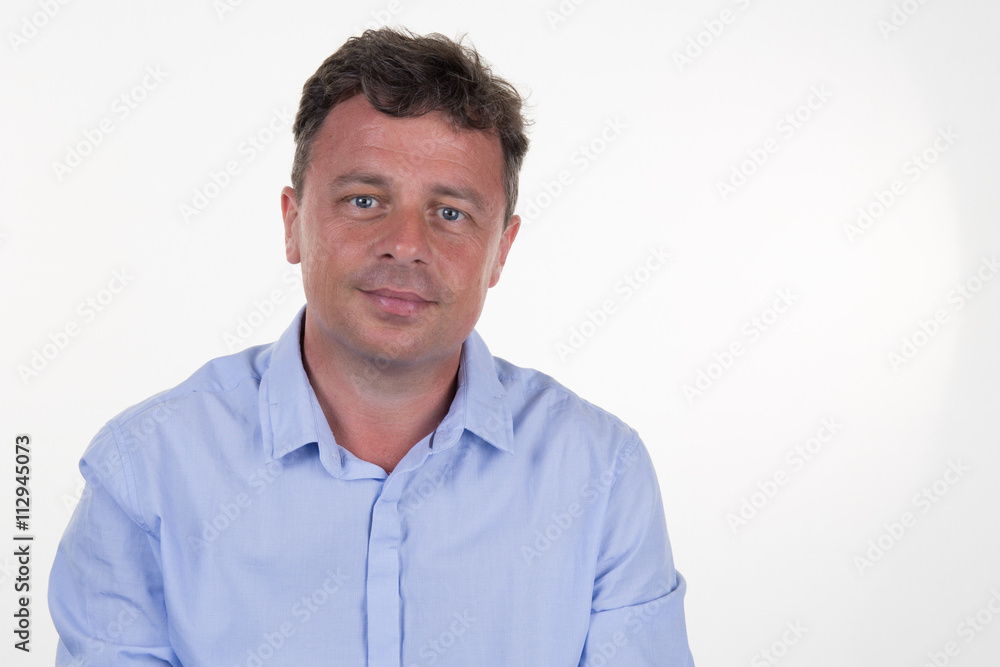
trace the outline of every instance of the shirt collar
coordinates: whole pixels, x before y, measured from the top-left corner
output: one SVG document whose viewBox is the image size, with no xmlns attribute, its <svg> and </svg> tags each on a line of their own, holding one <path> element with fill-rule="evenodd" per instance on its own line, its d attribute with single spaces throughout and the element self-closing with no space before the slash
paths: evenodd
<svg viewBox="0 0 1000 667">
<path fill-rule="evenodd" d="M 320 442 L 314 418 L 312 404 L 315 399 L 302 363 L 300 338 L 305 309 L 304 305 L 298 312 L 291 324 L 271 348 L 271 355 L 268 367 L 262 375 L 259 390 L 259 412 L 264 450 L 270 454 L 269 460 L 278 458 L 306 444 Z"/>
<path fill-rule="evenodd" d="M 450 428 L 458 426 L 473 433 L 486 442 L 508 453 L 513 453 L 513 436 L 512 417 L 505 389 L 498 376 L 494 358 L 479 334 L 474 329 L 467 338 L 463 345 L 458 375 L 458 387 L 451 407 L 441 425 Z"/>
<path fill-rule="evenodd" d="M 321 433 L 330 431 L 308 379 L 302 361 L 300 340 L 306 306 L 302 306 L 289 327 L 272 346 L 269 366 L 262 376 L 259 391 L 259 414 L 265 451 L 270 454 L 269 460 L 277 459 L 307 444 L 321 442 Z M 512 454 L 513 436 L 512 417 L 504 388 L 498 377 L 494 359 L 482 338 L 473 330 L 463 344 L 458 375 L 458 388 L 448 412 L 437 430 L 436 442 L 443 443 L 435 449 L 444 449 L 458 439 L 459 429 L 467 430 L 498 449 Z M 322 418 L 324 423 L 316 424 Z"/>
</svg>

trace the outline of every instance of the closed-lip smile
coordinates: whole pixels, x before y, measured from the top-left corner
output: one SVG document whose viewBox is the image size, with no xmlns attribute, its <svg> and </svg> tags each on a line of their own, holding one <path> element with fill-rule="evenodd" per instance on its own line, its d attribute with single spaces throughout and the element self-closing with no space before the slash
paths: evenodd
<svg viewBox="0 0 1000 667">
<path fill-rule="evenodd" d="M 376 290 L 363 290 L 373 295 L 416 302 L 428 302 L 430 301 L 413 292 L 405 292 L 388 289 L 378 289 Z"/>
</svg>

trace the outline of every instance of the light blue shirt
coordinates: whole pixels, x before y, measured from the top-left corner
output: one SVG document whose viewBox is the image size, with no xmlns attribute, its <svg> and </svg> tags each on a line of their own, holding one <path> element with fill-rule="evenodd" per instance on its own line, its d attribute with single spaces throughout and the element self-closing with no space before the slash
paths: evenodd
<svg viewBox="0 0 1000 667">
<path fill-rule="evenodd" d="M 60 544 L 50 577 L 49 605 L 60 638 L 57 665 L 183 665 L 187 667 L 259 667 L 331 665 L 394 667 L 456 667 L 692 666 L 683 613 L 684 579 L 674 568 L 656 476 L 648 452 L 633 429 L 542 374 L 493 357 L 476 331 L 463 343 L 456 396 L 438 428 L 413 446 L 390 474 L 337 445 L 305 373 L 300 350 L 301 310 L 278 342 L 212 360 L 179 385 L 123 412 L 100 431 L 80 460 L 87 487 Z"/>
</svg>

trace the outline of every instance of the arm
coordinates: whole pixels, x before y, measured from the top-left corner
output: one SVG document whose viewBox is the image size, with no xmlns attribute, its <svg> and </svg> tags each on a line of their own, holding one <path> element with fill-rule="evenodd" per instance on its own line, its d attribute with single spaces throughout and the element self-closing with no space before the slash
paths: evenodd
<svg viewBox="0 0 1000 667">
<path fill-rule="evenodd" d="M 661 496 L 652 462 L 642 442 L 637 439 L 624 448 L 620 470 L 610 490 L 595 578 L 589 631 L 579 667 L 593 667 L 599 665 L 627 665 L 631 667 L 693 667 L 694 663 L 688 644 L 683 605 L 686 583 L 683 577 L 675 570 L 668 538 Z"/>
<path fill-rule="evenodd" d="M 161 573 L 155 550 L 156 543 L 132 503 L 127 484 L 124 461 L 129 461 L 123 446 L 110 426 L 104 428 L 91 444 L 80 463 L 80 469 L 86 481 L 86 488 L 58 547 L 49 581 L 49 609 L 60 638 L 56 661 L 57 666 L 140 665 L 181 665 L 169 644 Z"/>
</svg>

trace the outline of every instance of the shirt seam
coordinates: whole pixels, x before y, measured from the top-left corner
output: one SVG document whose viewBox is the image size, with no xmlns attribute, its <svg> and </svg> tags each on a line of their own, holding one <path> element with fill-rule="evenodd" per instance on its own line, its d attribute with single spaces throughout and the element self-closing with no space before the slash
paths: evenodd
<svg viewBox="0 0 1000 667">
<path fill-rule="evenodd" d="M 137 488 L 135 481 L 134 468 L 131 459 L 131 454 L 120 425 L 116 420 L 110 423 L 112 434 L 114 438 L 120 461 L 125 484 L 127 499 L 131 510 L 137 523 L 147 534 L 152 535 L 152 531 L 145 521 L 139 506 Z"/>
<path fill-rule="evenodd" d="M 241 377 L 231 386 L 214 389 L 199 389 L 193 388 L 182 393 L 174 394 L 168 391 L 160 400 L 146 405 L 138 412 L 123 420 L 115 419 L 109 422 L 109 427 L 115 442 L 120 461 L 125 484 L 127 501 L 137 523 L 148 535 L 153 536 L 152 529 L 146 522 L 139 502 L 138 487 L 136 481 L 134 467 L 126 436 L 122 427 L 138 419 L 147 412 L 173 400 L 191 393 L 203 392 L 215 394 L 220 393 L 229 393 L 239 388 L 242 383 L 249 379 L 260 380 L 255 374 L 248 374 Z"/>
<path fill-rule="evenodd" d="M 524 378 L 521 374 L 508 374 L 498 373 L 497 377 L 503 389 L 507 390 L 503 383 L 508 382 L 520 384 L 522 393 L 538 392 L 551 390 L 557 392 L 565 399 L 573 399 L 589 410 L 608 419 L 614 424 L 629 432 L 630 439 L 629 444 L 633 444 L 631 440 L 638 440 L 638 435 L 633 428 L 623 421 L 618 416 L 587 400 L 571 389 L 563 385 L 550 376 Z"/>
<path fill-rule="evenodd" d="M 138 417 L 148 409 L 189 394 L 198 393 L 207 393 L 214 394 L 227 393 L 235 390 L 247 380 L 253 380 L 260 383 L 263 374 L 250 373 L 231 380 L 232 384 L 227 384 L 216 387 L 203 386 L 186 387 L 183 392 L 173 393 L 182 386 L 188 382 L 186 381 L 179 386 L 165 392 L 160 401 L 148 405 L 140 412 L 133 416 L 131 416 L 125 421 L 129 421 Z"/>
<path fill-rule="evenodd" d="M 632 429 L 630 429 L 630 438 L 623 447 L 622 450 L 616 458 L 616 469 L 614 479 L 609 489 L 609 497 L 621 473 L 625 468 L 638 449 L 640 441 L 637 433 Z"/>
<path fill-rule="evenodd" d="M 621 473 L 638 450 L 641 440 L 633 428 L 630 439 L 616 459 L 617 469 L 608 490 L 608 501 L 605 505 L 605 511 L 602 518 L 602 536 L 603 534 L 603 527 L 607 525 L 607 509 Z M 641 538 L 640 543 L 644 541 L 649 533 L 650 527 L 656 514 L 655 506 L 650 509 L 647 521 L 641 532 Z M 609 559 L 605 558 L 595 562 L 595 573 Z M 623 564 L 629 561 L 632 557 L 627 557 Z M 654 493 L 654 504 L 658 495 Z M 591 611 L 605 611 L 603 610 L 595 610 Z"/>
</svg>

